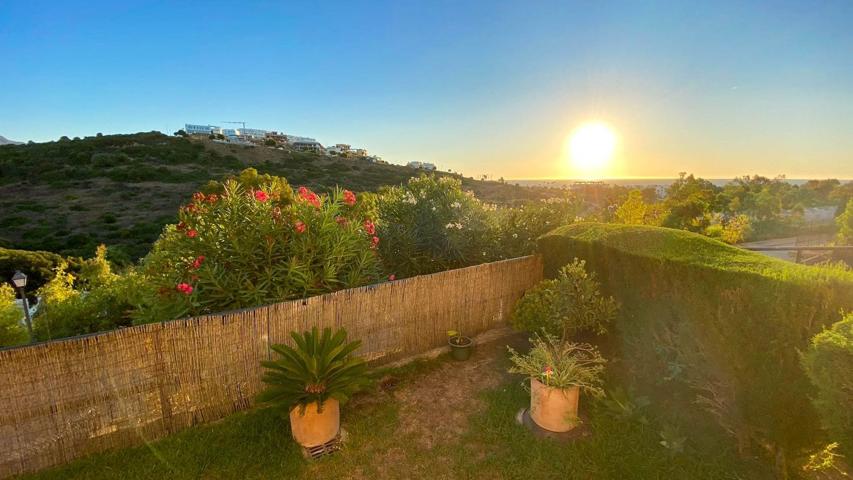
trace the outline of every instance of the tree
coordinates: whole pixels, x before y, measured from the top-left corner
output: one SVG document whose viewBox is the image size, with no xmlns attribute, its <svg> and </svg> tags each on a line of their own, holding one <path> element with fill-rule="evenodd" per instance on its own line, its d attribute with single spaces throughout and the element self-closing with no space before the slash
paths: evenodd
<svg viewBox="0 0 853 480">
<path fill-rule="evenodd" d="M 710 214 L 714 209 L 720 189 L 708 181 L 682 172 L 679 179 L 667 188 L 667 197 L 664 203 L 668 212 L 663 222 L 664 226 L 699 232 L 704 231 L 710 223 Z"/>
<path fill-rule="evenodd" d="M 177 130 L 179 131 L 174 132 L 174 136 L 176 136 L 187 137 L 188 136 L 187 132 L 182 129 Z"/>
<path fill-rule="evenodd" d="M 667 212 L 660 203 L 647 204 L 645 200 L 643 192 L 639 190 L 632 190 L 628 195 L 626 201 L 619 206 L 615 213 L 616 221 L 620 223 L 635 225 L 649 225 L 658 226 L 662 223 Z"/>
<path fill-rule="evenodd" d="M 836 223 L 838 227 L 837 242 L 840 245 L 853 245 L 853 197 L 847 203 L 846 207 L 843 213 L 836 218 Z"/>
</svg>

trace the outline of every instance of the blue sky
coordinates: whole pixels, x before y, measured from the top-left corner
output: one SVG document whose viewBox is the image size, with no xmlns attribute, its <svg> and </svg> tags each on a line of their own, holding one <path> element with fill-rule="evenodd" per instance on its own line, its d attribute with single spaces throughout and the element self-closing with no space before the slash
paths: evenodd
<svg viewBox="0 0 853 480">
<path fill-rule="evenodd" d="M 153 130 L 174 131 L 186 122 L 218 124 L 225 120 L 245 120 L 249 126 L 317 137 L 322 143 L 348 143 L 364 147 L 396 163 L 419 159 L 474 176 L 482 174 L 512 178 L 561 178 L 573 174 L 563 153 L 565 137 L 577 126 L 592 119 L 609 123 L 620 140 L 609 176 L 672 177 L 682 170 L 713 178 L 747 174 L 853 178 L 853 2 L 554 2 L 540 1 L 446 2 L 433 1 L 345 2 L 3 2 L 0 6 L 0 42 L 4 58 L 0 73 L 0 134 L 15 140 L 43 141 L 68 136 Z"/>
</svg>

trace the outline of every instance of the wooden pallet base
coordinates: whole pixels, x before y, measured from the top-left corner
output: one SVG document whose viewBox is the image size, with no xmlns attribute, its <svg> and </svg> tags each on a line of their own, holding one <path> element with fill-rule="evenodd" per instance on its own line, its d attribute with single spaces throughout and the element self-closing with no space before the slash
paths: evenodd
<svg viewBox="0 0 853 480">
<path fill-rule="evenodd" d="M 332 454 L 342 449 L 344 441 L 346 440 L 347 434 L 345 430 L 341 429 L 337 436 L 325 444 L 311 447 L 302 447 L 302 453 L 305 458 L 309 460 L 315 460 Z"/>
</svg>

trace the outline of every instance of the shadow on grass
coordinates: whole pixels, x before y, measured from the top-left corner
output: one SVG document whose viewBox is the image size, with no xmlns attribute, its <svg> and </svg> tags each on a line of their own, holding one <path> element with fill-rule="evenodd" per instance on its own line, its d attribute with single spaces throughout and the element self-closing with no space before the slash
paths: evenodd
<svg viewBox="0 0 853 480">
<path fill-rule="evenodd" d="M 587 397 L 582 398 L 582 409 L 587 412 L 592 433 L 590 437 L 570 443 L 563 443 L 535 437 L 525 428 L 515 423 L 515 414 L 530 403 L 528 394 L 519 382 L 514 382 L 482 394 L 488 407 L 483 412 L 475 413 L 471 420 L 471 427 L 461 442 L 461 447 L 457 452 L 460 478 L 499 478 L 503 479 L 528 478 L 627 479 L 718 479 L 773 478 L 768 469 L 751 462 L 746 462 L 738 458 L 726 438 L 702 439 L 701 451 L 689 443 L 681 453 L 672 452 L 661 445 L 660 426 L 653 420 L 647 424 L 636 421 L 610 416 L 603 406 Z M 689 435 L 702 435 L 706 432 L 690 432 Z M 709 443 L 717 447 L 708 449 Z"/>
</svg>

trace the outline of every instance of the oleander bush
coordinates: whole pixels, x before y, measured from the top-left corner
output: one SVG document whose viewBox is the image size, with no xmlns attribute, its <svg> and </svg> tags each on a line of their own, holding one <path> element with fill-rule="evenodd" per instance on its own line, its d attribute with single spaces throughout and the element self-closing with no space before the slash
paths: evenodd
<svg viewBox="0 0 853 480">
<path fill-rule="evenodd" d="M 379 247 L 383 262 L 388 272 L 398 277 L 404 277 L 425 274 L 487 262 L 498 257 L 494 216 L 490 214 L 491 208 L 482 203 L 470 192 L 465 192 L 459 179 L 444 176 L 423 175 L 409 179 L 405 185 L 383 189 L 378 196 L 378 207 L 380 222 L 377 227 L 382 240 Z"/>
<path fill-rule="evenodd" d="M 192 202 L 180 208 L 178 224 L 167 226 L 142 264 L 141 271 L 147 282 L 136 321 L 141 323 L 164 320 L 273 303 L 373 283 L 379 279 L 381 270 L 376 248 L 380 242 L 368 202 L 360 203 L 353 192 L 337 189 L 328 195 L 319 195 L 304 187 L 295 194 L 285 179 L 244 172 L 240 177 L 228 180 L 220 186 L 208 185 L 207 190 L 220 193 L 195 193 Z"/>
<path fill-rule="evenodd" d="M 538 246 L 544 255 L 546 274 L 553 277 L 559 268 L 576 257 L 585 260 L 588 268 L 598 274 L 604 291 L 615 296 L 622 306 L 612 328 L 616 334 L 610 338 L 638 387 L 672 412 L 683 412 L 688 420 L 699 405 L 716 419 L 717 423 L 736 438 L 743 453 L 756 444 L 767 449 L 781 469 L 815 446 L 822 435 L 818 414 L 809 399 L 813 389 L 800 364 L 799 351 L 807 349 L 812 336 L 836 320 L 839 309 L 853 309 L 853 273 L 838 269 L 825 269 L 792 264 L 744 250 L 689 232 L 658 227 L 584 223 L 559 228 L 541 238 Z"/>
<path fill-rule="evenodd" d="M 576 219 L 581 207 L 577 200 L 571 197 L 556 197 L 551 199 L 539 201 L 528 201 L 516 206 L 509 206 L 496 209 L 491 212 L 496 218 L 494 224 L 496 232 L 498 255 L 502 258 L 514 258 L 524 256 L 535 252 L 537 238 L 559 226 L 570 224 Z"/>
<path fill-rule="evenodd" d="M 816 389 L 813 399 L 816 408 L 820 414 L 824 427 L 830 435 L 830 440 L 839 443 L 842 451 L 847 458 L 853 458 L 853 312 L 814 337 L 809 348 L 802 357 L 803 366 Z"/>
</svg>

